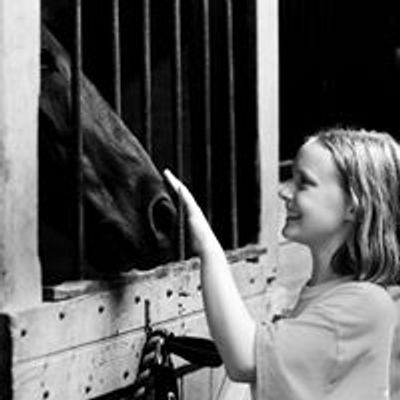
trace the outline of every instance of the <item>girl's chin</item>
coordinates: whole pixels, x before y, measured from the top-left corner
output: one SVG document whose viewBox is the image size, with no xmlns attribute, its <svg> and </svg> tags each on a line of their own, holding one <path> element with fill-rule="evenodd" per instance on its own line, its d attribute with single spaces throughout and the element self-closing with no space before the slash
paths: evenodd
<svg viewBox="0 0 400 400">
<path fill-rule="evenodd" d="M 301 236 L 301 234 L 297 228 L 293 226 L 289 226 L 291 225 L 286 223 L 281 232 L 283 237 L 288 240 L 295 242 L 297 242 L 302 243 Z"/>
<path fill-rule="evenodd" d="M 289 240 L 294 240 L 296 236 L 296 235 L 293 229 L 292 229 L 286 225 L 285 225 L 282 230 L 281 232 L 283 237 Z"/>
<path fill-rule="evenodd" d="M 293 233 L 299 230 L 298 223 L 297 225 L 295 220 L 287 219 L 282 229 L 282 232 L 283 234 L 293 232 Z"/>
</svg>

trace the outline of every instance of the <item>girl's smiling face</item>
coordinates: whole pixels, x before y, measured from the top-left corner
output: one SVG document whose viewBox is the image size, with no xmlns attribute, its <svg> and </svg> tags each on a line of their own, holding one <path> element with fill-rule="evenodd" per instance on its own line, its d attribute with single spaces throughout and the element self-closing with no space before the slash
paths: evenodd
<svg viewBox="0 0 400 400">
<path fill-rule="evenodd" d="M 354 214 L 349 197 L 345 193 L 342 188 L 338 171 L 330 151 L 322 146 L 315 140 L 310 140 L 301 147 L 296 158 L 293 169 L 293 178 L 281 190 L 279 194 L 286 204 L 287 216 L 282 233 L 288 239 L 313 247 L 332 243 L 335 247 L 341 245 L 347 237 Z"/>
</svg>

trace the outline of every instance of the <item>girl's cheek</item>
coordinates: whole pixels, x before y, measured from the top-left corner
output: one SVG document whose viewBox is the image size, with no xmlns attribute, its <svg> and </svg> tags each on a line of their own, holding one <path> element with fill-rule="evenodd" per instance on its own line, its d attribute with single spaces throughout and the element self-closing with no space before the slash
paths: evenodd
<svg viewBox="0 0 400 400">
<path fill-rule="evenodd" d="M 293 196 L 293 204 L 294 204 L 299 207 L 303 205 L 301 204 L 307 203 L 307 199 L 306 198 L 302 192 L 297 191 Z"/>
</svg>

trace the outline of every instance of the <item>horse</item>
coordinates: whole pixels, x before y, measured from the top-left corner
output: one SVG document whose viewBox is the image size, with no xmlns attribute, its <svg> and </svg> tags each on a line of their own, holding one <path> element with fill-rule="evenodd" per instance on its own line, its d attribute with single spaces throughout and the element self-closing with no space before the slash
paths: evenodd
<svg viewBox="0 0 400 400">
<path fill-rule="evenodd" d="M 146 270 L 173 259 L 175 255 L 174 244 L 177 228 L 177 213 L 175 204 L 159 172 L 138 140 L 86 76 L 81 72 L 80 108 L 83 149 L 83 154 L 80 161 L 82 169 L 84 218 L 84 267 L 89 275 L 95 271 L 104 274 L 114 274 L 135 269 Z M 73 265 L 74 261 L 75 211 L 76 176 L 75 169 L 75 132 L 72 115 L 71 61 L 67 51 L 43 23 L 41 30 L 41 87 L 39 105 L 39 254 L 43 269 L 43 280 L 45 284 L 54 284 L 77 278 Z"/>
</svg>

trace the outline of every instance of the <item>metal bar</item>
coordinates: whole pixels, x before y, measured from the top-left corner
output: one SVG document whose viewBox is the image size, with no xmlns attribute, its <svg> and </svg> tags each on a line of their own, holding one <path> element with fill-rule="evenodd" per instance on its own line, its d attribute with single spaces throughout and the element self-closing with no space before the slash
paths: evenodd
<svg viewBox="0 0 400 400">
<path fill-rule="evenodd" d="M 177 174 L 179 179 L 183 180 L 183 104 L 182 71 L 182 54 L 181 31 L 181 0 L 174 0 L 174 8 L 173 12 L 174 16 L 174 101 L 175 105 L 174 110 L 175 136 L 175 158 Z M 183 204 L 180 200 L 179 209 L 179 235 L 178 239 L 179 247 L 179 258 L 184 260 L 185 254 L 185 243 L 184 220 Z"/>
<path fill-rule="evenodd" d="M 288 160 L 283 160 L 279 162 L 279 178 L 281 182 L 284 181 L 288 180 L 292 178 L 292 170 L 294 162 L 294 161 L 290 159 Z"/>
<path fill-rule="evenodd" d="M 294 163 L 295 162 L 291 159 L 286 159 L 288 160 L 283 160 L 279 162 L 279 166 L 280 168 L 287 167 L 292 167 Z"/>
<path fill-rule="evenodd" d="M 237 195 L 237 174 L 236 151 L 236 133 L 235 110 L 235 93 L 234 60 L 233 27 L 233 17 L 232 0 L 225 0 L 227 24 L 227 41 L 228 63 L 228 84 L 229 130 L 229 146 L 230 186 L 231 208 L 231 218 L 232 244 L 233 248 L 238 247 L 238 218 Z"/>
<path fill-rule="evenodd" d="M 152 84 L 151 57 L 151 19 L 150 0 L 143 0 L 143 49 L 144 53 L 143 62 L 143 113 L 144 145 L 148 153 L 152 156 L 152 92 L 151 88 Z"/>
<path fill-rule="evenodd" d="M 114 100 L 114 107 L 118 115 L 121 115 L 121 65 L 120 42 L 119 5 L 119 0 L 113 0 L 112 7 L 112 45 L 113 67 L 113 78 Z"/>
<path fill-rule="evenodd" d="M 75 126 L 75 157 L 76 209 L 76 223 L 77 225 L 75 243 L 75 261 L 76 275 L 82 278 L 84 274 L 83 270 L 84 262 L 84 216 L 83 193 L 83 171 L 82 167 L 83 151 L 83 139 L 81 121 L 81 82 L 82 60 L 82 20 L 81 16 L 82 12 L 81 0 L 75 0 L 74 7 L 75 18 L 74 25 L 74 47 L 72 61 L 72 69 L 71 82 L 73 122 Z"/>
<path fill-rule="evenodd" d="M 209 0 L 203 0 L 203 36 L 204 58 L 204 123 L 205 145 L 205 160 L 206 164 L 205 171 L 205 178 L 206 202 L 205 206 L 208 220 L 212 225 L 212 168 L 211 135 L 211 75 L 210 52 L 210 23 L 209 4 Z"/>
</svg>

